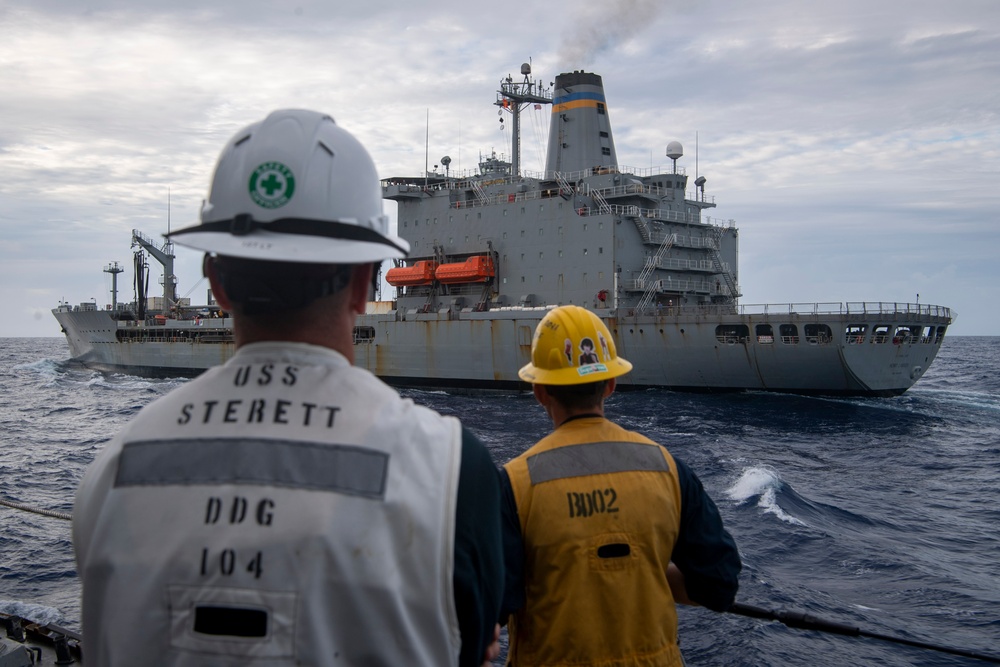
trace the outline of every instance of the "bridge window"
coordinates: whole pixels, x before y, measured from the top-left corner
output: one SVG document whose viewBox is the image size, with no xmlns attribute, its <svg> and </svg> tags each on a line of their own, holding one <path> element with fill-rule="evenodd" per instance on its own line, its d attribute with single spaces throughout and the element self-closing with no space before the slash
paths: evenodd
<svg viewBox="0 0 1000 667">
<path fill-rule="evenodd" d="M 847 325 L 845 333 L 845 340 L 847 344 L 864 344 L 867 329 L 867 325 L 862 324 L 860 325 Z"/>
<path fill-rule="evenodd" d="M 889 341 L 889 325 L 876 325 L 873 330 L 871 342 L 873 344 L 883 344 Z"/>
<path fill-rule="evenodd" d="M 353 341 L 355 345 L 360 344 L 371 344 L 374 340 L 376 336 L 374 327 L 368 326 L 356 326 L 353 330 Z"/>
<path fill-rule="evenodd" d="M 799 338 L 797 326 L 793 324 L 783 324 L 779 326 L 779 332 L 782 343 L 787 344 L 799 344 Z"/>
<path fill-rule="evenodd" d="M 914 343 L 918 341 L 919 337 L 919 327 L 915 327 L 907 325 L 896 326 L 893 336 L 893 343 L 896 344 Z"/>
<path fill-rule="evenodd" d="M 719 342 L 731 345 L 739 343 L 746 343 L 749 338 L 749 327 L 746 325 L 723 324 L 716 327 L 716 337 Z"/>
<path fill-rule="evenodd" d="M 829 326 L 824 324 L 805 324 L 804 331 L 807 343 L 814 344 L 819 344 L 823 345 L 828 344 L 832 341 L 832 332 Z"/>
</svg>

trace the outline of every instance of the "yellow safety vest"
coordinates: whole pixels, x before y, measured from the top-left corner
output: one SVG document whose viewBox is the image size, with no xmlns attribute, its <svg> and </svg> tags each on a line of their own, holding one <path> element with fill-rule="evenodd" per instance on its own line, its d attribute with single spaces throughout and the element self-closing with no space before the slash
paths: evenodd
<svg viewBox="0 0 1000 667">
<path fill-rule="evenodd" d="M 570 420 L 506 466 L 516 501 L 525 547 L 526 605 L 510 620 L 508 665 L 680 666 L 682 662 L 677 642 L 677 615 L 666 572 L 679 530 L 681 497 L 676 467 L 670 454 L 655 442 L 598 417 Z"/>
</svg>

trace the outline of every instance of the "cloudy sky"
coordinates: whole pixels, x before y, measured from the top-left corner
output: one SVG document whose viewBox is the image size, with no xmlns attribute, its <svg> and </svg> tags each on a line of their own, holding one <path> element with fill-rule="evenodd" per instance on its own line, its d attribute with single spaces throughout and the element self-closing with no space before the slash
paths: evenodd
<svg viewBox="0 0 1000 667">
<path fill-rule="evenodd" d="M 195 221 L 217 154 L 231 134 L 275 108 L 301 107 L 327 111 L 368 146 L 382 175 L 413 176 L 450 154 L 452 171 L 472 169 L 482 152 L 510 153 L 493 105 L 498 82 L 530 59 L 536 77 L 548 83 L 560 72 L 582 69 L 603 75 L 619 164 L 646 168 L 670 163 L 663 155 L 668 141 L 683 142 L 687 173 L 705 175 L 718 218 L 735 220 L 741 234 L 740 281 L 744 304 L 801 302 L 892 301 L 948 305 L 959 314 L 951 334 L 1000 336 L 1000 3 L 995 0 L 844 0 L 821 2 L 746 0 L 576 0 L 570 3 L 394 0 L 363 3 L 262 0 L 0 0 L 0 303 L 0 336 L 59 336 L 51 311 L 60 301 L 109 303 L 110 276 L 101 270 L 114 260 L 129 268 L 120 280 L 120 300 L 131 300 L 131 229 L 153 237 Z M 547 110 L 523 118 L 522 168 L 542 170 Z M 198 253 L 178 248 L 179 293 L 204 303 Z"/>
</svg>

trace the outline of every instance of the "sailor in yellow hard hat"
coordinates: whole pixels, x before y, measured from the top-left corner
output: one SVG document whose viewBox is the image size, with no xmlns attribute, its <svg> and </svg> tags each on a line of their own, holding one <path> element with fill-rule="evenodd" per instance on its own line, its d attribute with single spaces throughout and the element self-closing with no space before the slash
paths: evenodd
<svg viewBox="0 0 1000 667">
<path fill-rule="evenodd" d="M 656 442 L 607 420 L 603 403 L 614 392 L 617 378 L 631 371 L 632 365 L 618 355 L 613 336 L 596 314 L 578 306 L 561 306 L 550 311 L 536 327 L 530 361 L 518 374 L 533 385 L 534 395 L 552 420 L 555 431 L 504 466 L 504 521 L 507 580 L 502 618 L 509 615 L 508 665 L 681 665 L 675 602 L 701 605 L 724 612 L 735 600 L 741 563 L 734 540 L 725 529 L 717 508 L 692 470 Z"/>
</svg>

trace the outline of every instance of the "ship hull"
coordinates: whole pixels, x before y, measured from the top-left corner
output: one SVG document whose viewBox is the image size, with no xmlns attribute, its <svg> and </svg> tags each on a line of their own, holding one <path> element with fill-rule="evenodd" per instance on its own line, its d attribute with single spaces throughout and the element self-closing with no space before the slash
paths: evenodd
<svg viewBox="0 0 1000 667">
<path fill-rule="evenodd" d="M 634 370 L 618 380 L 620 390 L 655 388 L 700 392 L 766 391 L 819 395 L 892 396 L 902 394 L 919 379 L 938 353 L 950 317 L 937 314 L 933 308 L 903 308 L 851 313 L 848 307 L 821 313 L 671 313 L 634 315 L 597 310 L 613 334 L 619 354 L 633 363 Z M 516 372 L 529 361 L 532 335 L 547 308 L 529 308 L 479 312 L 403 313 L 391 310 L 360 316 L 355 331 L 355 363 L 396 386 L 475 390 L 526 390 Z M 130 324 L 114 321 L 106 311 L 53 312 L 65 330 L 74 361 L 95 369 L 149 376 L 192 376 L 231 357 L 235 350 L 228 319 L 202 324 L 172 322 L 170 327 L 149 327 L 144 333 L 128 332 Z M 782 326 L 794 326 L 798 336 L 731 335 L 735 331 L 757 332 L 761 326 L 776 331 Z M 800 334 L 811 324 L 829 328 L 829 336 L 811 337 Z M 902 337 L 891 336 L 900 326 L 919 334 Z M 876 336 L 879 326 L 891 335 Z M 866 334 L 857 335 L 858 327 L 864 327 Z"/>
<path fill-rule="evenodd" d="M 107 372 L 120 372 L 148 377 L 194 377 L 210 367 L 224 363 L 236 351 L 231 332 L 231 320 L 206 320 L 199 324 L 192 320 L 183 321 L 169 320 L 169 326 L 147 326 L 114 320 L 109 311 L 96 310 L 90 311 L 55 309 L 53 314 L 62 328 L 70 348 L 71 361 L 96 370 Z"/>
</svg>

